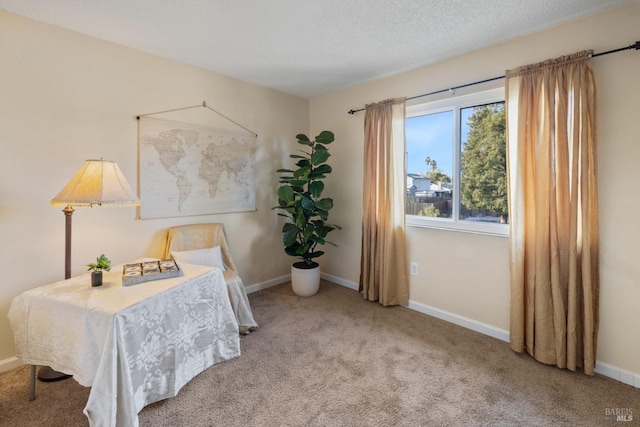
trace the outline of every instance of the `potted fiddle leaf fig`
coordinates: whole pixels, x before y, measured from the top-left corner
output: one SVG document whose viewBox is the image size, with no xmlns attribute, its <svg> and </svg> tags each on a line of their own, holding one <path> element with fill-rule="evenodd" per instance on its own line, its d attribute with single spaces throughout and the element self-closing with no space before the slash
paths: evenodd
<svg viewBox="0 0 640 427">
<path fill-rule="evenodd" d="M 314 260 L 324 254 L 317 246 L 326 244 L 337 245 L 325 239 L 328 233 L 342 227 L 328 222 L 329 211 L 333 208 L 333 199 L 322 196 L 325 186 L 323 181 L 333 169 L 326 162 L 330 156 L 327 146 L 334 141 L 334 134 L 329 131 L 323 131 L 311 141 L 305 134 L 298 134 L 296 138 L 302 149 L 288 157 L 295 160 L 296 169 L 277 169 L 280 176 L 278 192 L 278 206 L 273 207 L 281 212 L 277 214 L 288 219 L 282 228 L 285 253 L 300 260 L 292 265 L 291 278 L 293 292 L 300 296 L 312 296 L 319 290 L 320 274 L 319 264 Z"/>
<path fill-rule="evenodd" d="M 101 286 L 102 284 L 102 279 L 103 271 L 110 271 L 111 267 L 111 261 L 103 254 L 96 258 L 96 262 L 94 263 L 87 264 L 88 270 L 92 272 L 91 275 L 91 279 L 92 287 Z"/>
</svg>

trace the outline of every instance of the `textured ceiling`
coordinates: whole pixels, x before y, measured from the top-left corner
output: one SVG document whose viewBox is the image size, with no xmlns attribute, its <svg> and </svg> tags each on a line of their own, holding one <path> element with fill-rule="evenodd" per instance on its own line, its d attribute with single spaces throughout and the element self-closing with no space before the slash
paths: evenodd
<svg viewBox="0 0 640 427">
<path fill-rule="evenodd" d="M 415 68 L 600 11 L 633 0 L 270 0 L 0 0 L 0 9 L 216 72 L 306 98 L 310 98 L 356 84 Z"/>
</svg>

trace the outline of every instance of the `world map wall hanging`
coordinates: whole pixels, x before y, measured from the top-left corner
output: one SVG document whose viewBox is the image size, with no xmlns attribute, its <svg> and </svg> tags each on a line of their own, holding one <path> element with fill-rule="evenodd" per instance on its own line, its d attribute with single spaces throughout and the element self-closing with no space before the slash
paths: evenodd
<svg viewBox="0 0 640 427">
<path fill-rule="evenodd" d="M 256 135 L 249 132 L 222 129 L 193 124 L 143 117 L 139 117 L 139 162 L 140 218 L 145 219 L 249 211 L 255 211 L 255 165 Z"/>
</svg>

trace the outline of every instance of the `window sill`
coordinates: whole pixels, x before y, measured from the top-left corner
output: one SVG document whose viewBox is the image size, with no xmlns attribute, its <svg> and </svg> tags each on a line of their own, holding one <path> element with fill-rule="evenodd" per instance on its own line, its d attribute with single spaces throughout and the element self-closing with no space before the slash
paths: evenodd
<svg viewBox="0 0 640 427">
<path fill-rule="evenodd" d="M 406 226 L 411 227 L 415 227 L 428 228 L 449 231 L 468 233 L 500 237 L 509 237 L 509 226 L 506 224 L 482 223 L 471 221 L 453 221 L 449 219 L 432 218 L 428 218 L 411 215 L 405 215 Z"/>
</svg>

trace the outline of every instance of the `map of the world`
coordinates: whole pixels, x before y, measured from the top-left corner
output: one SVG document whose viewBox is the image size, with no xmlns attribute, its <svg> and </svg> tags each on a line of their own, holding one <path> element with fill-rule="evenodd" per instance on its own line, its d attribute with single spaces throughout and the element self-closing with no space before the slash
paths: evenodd
<svg viewBox="0 0 640 427">
<path fill-rule="evenodd" d="M 191 124 L 142 117 L 139 121 L 139 133 L 140 215 L 141 219 L 197 215 L 255 210 L 255 156 L 256 135 L 243 131 L 238 132 Z"/>
</svg>

